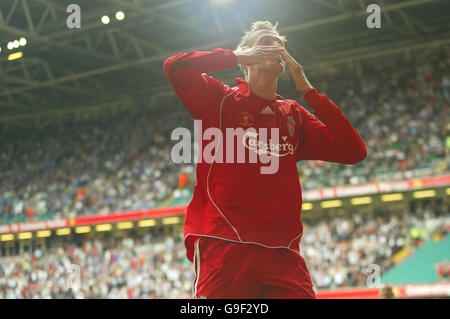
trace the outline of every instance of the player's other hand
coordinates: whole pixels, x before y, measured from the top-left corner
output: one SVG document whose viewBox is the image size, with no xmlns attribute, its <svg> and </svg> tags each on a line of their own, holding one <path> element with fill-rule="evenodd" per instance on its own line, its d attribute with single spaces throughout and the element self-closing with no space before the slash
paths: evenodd
<svg viewBox="0 0 450 319">
<path fill-rule="evenodd" d="M 252 65 L 262 63 L 268 60 L 279 60 L 285 50 L 285 49 L 279 46 L 260 46 L 256 47 L 244 47 L 237 50 L 233 51 L 237 58 L 237 63 L 245 65 Z"/>
<path fill-rule="evenodd" d="M 287 64 L 292 77 L 294 79 L 296 86 L 297 90 L 303 95 L 313 88 L 311 84 L 308 80 L 304 72 L 302 65 L 297 62 L 285 49 L 282 54 L 282 58 L 286 63 Z"/>
</svg>

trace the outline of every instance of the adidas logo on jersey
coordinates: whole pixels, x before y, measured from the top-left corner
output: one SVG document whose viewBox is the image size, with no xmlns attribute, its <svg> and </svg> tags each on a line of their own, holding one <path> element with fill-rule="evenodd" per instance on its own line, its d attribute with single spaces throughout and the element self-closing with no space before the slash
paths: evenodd
<svg viewBox="0 0 450 319">
<path fill-rule="evenodd" d="M 271 109 L 269 106 L 266 106 L 261 112 L 261 114 L 275 114 Z"/>
</svg>

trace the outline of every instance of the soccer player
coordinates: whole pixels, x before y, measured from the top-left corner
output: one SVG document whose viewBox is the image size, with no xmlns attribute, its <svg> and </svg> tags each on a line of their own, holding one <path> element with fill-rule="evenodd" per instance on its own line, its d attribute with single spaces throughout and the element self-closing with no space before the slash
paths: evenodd
<svg viewBox="0 0 450 319">
<path fill-rule="evenodd" d="M 211 51 L 181 53 L 167 59 L 164 64 L 164 71 L 175 91 L 194 119 L 202 121 L 202 133 L 209 128 L 218 128 L 225 134 L 226 128 L 241 129 L 279 128 L 279 143 L 263 150 L 274 153 L 279 159 L 279 168 L 274 174 L 261 174 L 260 168 L 264 163 L 232 163 L 221 161 L 198 161 L 196 172 L 197 181 L 192 199 L 187 208 L 184 227 L 185 243 L 188 259 L 194 263 L 195 277 L 193 285 L 193 298 L 315 298 L 312 282 L 304 260 L 300 253 L 300 241 L 303 233 L 301 219 L 302 194 L 296 163 L 302 160 L 320 160 L 346 164 L 355 164 L 365 159 L 367 155 L 365 144 L 336 104 L 310 84 L 301 66 L 285 49 L 286 38 L 278 33 L 276 24 L 266 21 L 253 22 L 250 30 L 246 31 L 236 50 L 218 48 Z M 289 69 L 297 89 L 314 111 L 317 119 L 294 100 L 286 100 L 276 93 L 279 76 L 285 71 L 286 63 Z M 236 87 L 231 88 L 205 73 L 233 67 L 240 64 L 246 79 L 236 78 Z M 202 140 L 199 149 L 203 149 L 208 141 Z M 254 151 L 247 146 L 246 152 Z M 245 142 L 238 139 L 236 144 Z M 224 150 L 227 142 L 223 139 Z"/>
</svg>

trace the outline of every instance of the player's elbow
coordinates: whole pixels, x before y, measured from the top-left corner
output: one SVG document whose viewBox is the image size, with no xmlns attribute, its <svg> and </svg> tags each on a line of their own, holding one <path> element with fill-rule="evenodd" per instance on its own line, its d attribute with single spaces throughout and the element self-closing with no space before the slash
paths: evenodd
<svg viewBox="0 0 450 319">
<path fill-rule="evenodd" d="M 169 79 L 171 76 L 173 68 L 172 65 L 174 61 L 173 62 L 173 57 L 170 57 L 164 61 L 163 68 L 165 74 Z"/>
<path fill-rule="evenodd" d="M 363 143 L 361 151 L 361 157 L 359 161 L 357 162 L 360 162 L 366 159 L 368 154 L 366 146 Z"/>
<path fill-rule="evenodd" d="M 171 57 L 165 60 L 163 68 L 165 74 L 171 83 L 176 83 L 177 86 L 181 85 L 187 81 L 189 81 L 192 75 L 189 69 L 189 63 L 181 59 L 185 53 L 181 53 Z"/>
<path fill-rule="evenodd" d="M 358 158 L 357 163 L 362 161 L 366 159 L 368 154 L 367 149 L 364 143 L 362 143 L 361 146 L 359 153 L 359 157 Z"/>
<path fill-rule="evenodd" d="M 345 152 L 341 152 L 341 159 L 340 163 L 342 164 L 346 164 L 351 165 L 361 162 L 366 159 L 367 155 L 367 150 L 364 144 L 362 147 L 350 149 L 346 148 Z"/>
<path fill-rule="evenodd" d="M 351 157 L 348 158 L 345 164 L 349 164 L 351 165 L 356 164 L 362 161 L 367 158 L 367 150 L 365 146 L 363 144 L 363 146 L 358 152 L 354 152 Z"/>
<path fill-rule="evenodd" d="M 182 58 L 183 52 L 179 54 L 174 56 L 172 56 L 166 59 L 163 66 L 164 72 L 169 79 L 174 76 L 181 71 L 183 63 L 180 60 L 181 56 Z"/>
</svg>

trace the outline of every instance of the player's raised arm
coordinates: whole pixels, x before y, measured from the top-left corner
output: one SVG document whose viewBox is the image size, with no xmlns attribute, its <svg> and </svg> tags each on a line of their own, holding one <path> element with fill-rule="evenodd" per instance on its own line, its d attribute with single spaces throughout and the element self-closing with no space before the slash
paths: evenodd
<svg viewBox="0 0 450 319">
<path fill-rule="evenodd" d="M 367 148 L 355 129 L 352 126 L 336 105 L 332 102 L 323 94 L 319 94 L 315 88 L 305 95 L 305 100 L 310 104 L 320 121 L 302 107 L 299 107 L 302 118 L 300 133 L 301 140 L 298 149 L 296 161 L 303 160 L 320 160 L 345 164 L 355 164 L 363 160 L 367 157 Z"/>
<path fill-rule="evenodd" d="M 233 67 L 237 64 L 237 59 L 232 50 L 227 50 L 219 48 L 210 51 L 193 51 L 186 53 L 180 53 L 167 59 L 164 63 L 164 71 L 176 92 L 194 118 L 202 119 L 210 114 L 217 102 L 223 95 L 225 91 L 224 84 L 205 73 L 206 72 L 214 72 L 221 69 Z"/>
<path fill-rule="evenodd" d="M 287 64 L 294 80 L 298 91 L 303 94 L 306 101 L 313 109 L 315 114 L 319 120 L 299 105 L 299 109 L 302 119 L 300 134 L 301 141 L 297 153 L 297 161 L 302 160 L 320 160 L 334 162 L 344 164 L 355 164 L 363 160 L 367 157 L 367 150 L 365 145 L 359 135 L 341 111 L 338 106 L 331 101 L 325 94 L 320 94 L 310 83 L 304 73 L 302 66 L 286 51 L 281 55 Z"/>
</svg>

